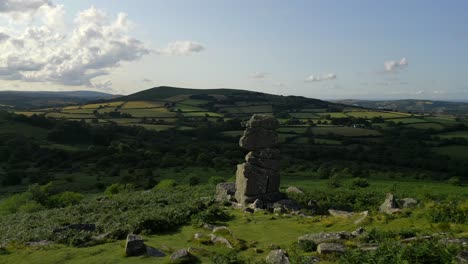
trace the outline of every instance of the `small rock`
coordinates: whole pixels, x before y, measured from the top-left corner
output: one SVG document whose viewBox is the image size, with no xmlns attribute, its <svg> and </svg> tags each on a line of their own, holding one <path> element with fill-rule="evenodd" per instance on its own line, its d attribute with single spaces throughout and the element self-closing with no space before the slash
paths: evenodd
<svg viewBox="0 0 468 264">
<path fill-rule="evenodd" d="M 301 209 L 298 203 L 295 201 L 291 199 L 283 199 L 279 201 L 278 201 L 273 204 L 273 208 L 281 207 L 285 209 L 287 211 L 298 211 Z"/>
<path fill-rule="evenodd" d="M 185 249 L 180 249 L 173 253 L 170 257 L 170 262 L 173 263 L 193 263 L 193 261 L 194 257 Z"/>
<path fill-rule="evenodd" d="M 353 217 L 354 213 L 352 212 L 343 211 L 339 210 L 329 209 L 328 211 L 332 216 L 337 217 L 349 218 Z"/>
<path fill-rule="evenodd" d="M 456 257 L 456 261 L 457 259 L 458 263 L 463 264 L 461 263 L 465 264 L 468 263 L 468 251 L 464 250 L 465 251 L 461 251 Z"/>
<path fill-rule="evenodd" d="M 313 256 L 303 256 L 302 258 L 302 262 L 300 263 L 309 264 L 313 264 L 318 263 L 320 262 L 320 258 Z"/>
<path fill-rule="evenodd" d="M 273 250 L 267 255 L 266 260 L 267 263 L 276 264 L 290 264 L 290 262 L 286 252 L 284 250 L 280 249 L 276 250 Z"/>
<path fill-rule="evenodd" d="M 413 208 L 417 206 L 418 205 L 418 201 L 416 199 L 412 198 L 406 198 L 398 200 L 398 202 L 401 206 L 401 207 L 405 209 L 406 208 Z"/>
<path fill-rule="evenodd" d="M 352 237 L 352 234 L 348 232 L 343 231 L 341 232 L 336 232 L 326 233 L 324 232 L 312 234 L 307 234 L 300 237 L 298 239 L 299 244 L 303 243 L 306 241 L 312 241 L 316 244 L 331 242 L 342 240 L 346 240 Z"/>
<path fill-rule="evenodd" d="M 249 209 L 250 208 L 255 210 L 256 209 L 264 209 L 264 204 L 262 200 L 258 199 L 256 199 L 253 203 L 249 205 Z"/>
<path fill-rule="evenodd" d="M 46 240 L 39 240 L 41 241 L 36 241 L 26 242 L 26 245 L 29 246 L 46 246 L 54 243 L 54 242 Z"/>
<path fill-rule="evenodd" d="M 398 208 L 398 205 L 395 199 L 393 194 L 389 193 L 387 193 L 385 201 L 383 202 L 379 208 L 379 211 L 384 213 L 391 214 L 397 214 L 401 212 L 401 209 Z"/>
<path fill-rule="evenodd" d="M 342 254 L 345 252 L 345 248 L 343 245 L 335 243 L 320 243 L 317 248 L 317 252 L 320 254 L 328 254 L 333 253 Z"/>
<path fill-rule="evenodd" d="M 210 251 L 206 250 L 207 249 L 193 247 L 189 247 L 187 250 L 190 254 L 201 257 L 204 257 L 210 255 Z"/>
<path fill-rule="evenodd" d="M 364 243 L 366 244 L 362 244 L 358 245 L 358 249 L 364 251 L 373 251 L 378 249 L 379 245 L 374 243 Z"/>
<path fill-rule="evenodd" d="M 216 227 L 216 226 L 209 224 L 205 224 L 207 223 L 203 224 L 203 228 L 208 230 L 213 231 L 213 229 L 217 228 Z"/>
<path fill-rule="evenodd" d="M 146 254 L 146 247 L 143 240 L 140 236 L 132 234 L 128 234 L 125 247 L 126 256 L 140 256 Z"/>
<path fill-rule="evenodd" d="M 438 242 L 446 245 L 451 244 L 459 244 L 463 246 L 468 246 L 468 238 L 459 238 L 461 239 L 455 238 L 442 238 L 444 239 L 440 239 Z"/>
<path fill-rule="evenodd" d="M 369 215 L 369 211 L 364 211 L 359 214 L 360 216 L 361 214 L 361 217 L 355 220 L 354 223 L 355 224 L 357 225 L 358 224 L 362 223 Z"/>
<path fill-rule="evenodd" d="M 399 241 L 402 243 L 408 243 L 416 241 L 427 240 L 432 239 L 432 237 L 430 236 L 420 236 L 418 237 L 414 237 L 406 238 Z"/>
<path fill-rule="evenodd" d="M 212 231 L 213 234 L 222 235 L 231 235 L 232 233 L 232 231 L 228 228 L 225 226 L 218 226 L 220 227 L 215 227 Z"/>
<path fill-rule="evenodd" d="M 285 209 L 282 207 L 276 207 L 273 209 L 273 213 L 277 214 L 281 214 L 285 213 Z"/>
<path fill-rule="evenodd" d="M 355 230 L 356 231 L 351 232 L 351 235 L 355 237 L 359 236 L 365 233 L 366 232 L 364 228 L 362 227 L 360 227 Z"/>
<path fill-rule="evenodd" d="M 234 182 L 222 182 L 224 183 L 219 183 L 216 187 L 216 193 L 215 197 L 216 201 L 221 202 L 226 202 L 230 201 L 235 194 L 236 190 L 236 186 Z"/>
<path fill-rule="evenodd" d="M 145 245 L 146 249 L 146 253 L 148 256 L 155 257 L 165 257 L 166 255 L 165 253 L 158 249 L 154 248 L 150 246 Z"/>
<path fill-rule="evenodd" d="M 286 193 L 291 194 L 291 193 L 296 194 L 304 194 L 304 192 L 299 188 L 295 186 L 290 186 L 286 189 Z"/>
<path fill-rule="evenodd" d="M 213 234 L 210 235 L 211 239 L 211 242 L 214 244 L 220 244 L 224 245 L 229 248 L 232 249 L 233 249 L 233 247 L 230 242 L 226 238 L 219 236 L 217 236 Z"/>
</svg>

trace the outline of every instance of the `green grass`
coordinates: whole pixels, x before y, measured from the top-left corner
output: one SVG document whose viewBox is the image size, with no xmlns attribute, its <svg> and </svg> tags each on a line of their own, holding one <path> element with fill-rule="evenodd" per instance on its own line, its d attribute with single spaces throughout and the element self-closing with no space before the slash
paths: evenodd
<svg viewBox="0 0 468 264">
<path fill-rule="evenodd" d="M 320 115 L 316 113 L 304 112 L 297 112 L 293 113 L 289 113 L 289 116 L 296 118 L 314 119 L 321 118 L 321 116 Z"/>
<path fill-rule="evenodd" d="M 148 109 L 123 109 L 119 112 L 129 114 L 133 117 L 141 117 L 139 118 L 146 117 L 152 117 L 156 118 L 160 117 L 164 118 L 165 117 L 175 117 L 176 113 L 168 111 L 167 109 L 163 108 L 152 108 Z"/>
<path fill-rule="evenodd" d="M 46 117 L 61 119 L 87 119 L 95 117 L 93 114 L 77 114 L 65 113 L 55 112 L 51 112 L 46 114 Z"/>
<path fill-rule="evenodd" d="M 387 121 L 391 121 L 392 122 L 405 124 L 418 123 L 424 123 L 429 122 L 425 119 L 421 118 L 416 118 L 408 117 L 406 118 L 397 118 L 387 119 Z"/>
<path fill-rule="evenodd" d="M 378 131 L 374 130 L 361 128 L 345 127 L 333 127 L 329 126 L 331 127 L 314 127 L 312 128 L 312 132 L 316 135 L 323 135 L 332 134 L 350 137 L 372 136 L 378 136 L 382 135 Z"/>
<path fill-rule="evenodd" d="M 128 126 L 140 126 L 145 128 L 145 129 L 157 131 L 162 131 L 170 129 L 176 127 L 173 125 L 162 125 L 144 124 L 139 124 L 127 123 L 125 124 L 121 124 L 119 125 Z"/>
<path fill-rule="evenodd" d="M 134 109 L 149 108 L 164 107 L 164 102 L 143 101 L 129 101 L 124 104 L 123 103 L 122 109 Z"/>
<path fill-rule="evenodd" d="M 314 138 L 314 144 L 325 145 L 341 145 L 341 141 L 336 140 L 326 139 Z"/>
<path fill-rule="evenodd" d="M 94 109 L 86 109 L 82 108 L 78 109 L 78 108 L 76 109 L 62 109 L 62 113 L 79 114 L 94 114 L 92 113 L 96 110 Z M 104 107 L 106 108 L 102 108 L 105 109 L 108 107 Z M 100 109 L 99 111 L 100 112 L 102 109 Z"/>
<path fill-rule="evenodd" d="M 468 160 L 468 146 L 458 145 L 455 145 L 451 146 L 446 146 L 434 148 L 433 149 L 435 152 L 452 158 L 464 161 Z"/>
<path fill-rule="evenodd" d="M 27 111 L 16 111 L 15 114 L 28 116 L 29 117 L 35 115 L 41 115 L 45 113 L 45 112 L 28 111 Z"/>
<path fill-rule="evenodd" d="M 307 131 L 308 127 L 302 127 L 296 126 L 298 127 L 282 127 L 277 130 L 278 132 L 287 133 L 292 133 L 303 134 Z"/>
<path fill-rule="evenodd" d="M 209 103 L 211 101 L 206 100 L 196 99 L 188 99 L 180 102 L 186 105 L 198 106 L 201 105 Z"/>
<path fill-rule="evenodd" d="M 177 103 L 174 109 L 174 111 L 189 112 L 207 112 L 207 109 L 195 106 L 183 104 L 181 103 Z"/>
<path fill-rule="evenodd" d="M 468 139 L 468 131 L 451 131 L 453 132 L 448 132 L 434 135 L 440 137 L 442 139 L 460 138 L 463 138 Z"/>
<path fill-rule="evenodd" d="M 441 130 L 445 128 L 443 125 L 436 123 L 417 123 L 415 124 L 408 124 L 404 126 L 407 127 L 419 129 L 423 129 L 426 130 L 428 129 Z"/>
<path fill-rule="evenodd" d="M 39 139 L 45 139 L 47 138 L 48 130 L 46 129 L 41 128 L 22 123 L 18 122 L 8 122 L 2 123 L 0 120 L 0 134 L 19 134 L 28 137 Z"/>
<path fill-rule="evenodd" d="M 357 118 L 367 118 L 369 119 L 375 117 L 381 117 L 385 119 L 390 118 L 396 118 L 401 117 L 408 116 L 408 114 L 396 112 L 392 112 L 374 111 L 354 111 L 350 112 L 346 112 L 346 115 L 349 116 Z"/>
<path fill-rule="evenodd" d="M 226 131 L 221 133 L 223 134 L 223 135 L 231 137 L 235 137 L 242 136 L 243 132 L 244 131 Z"/>
<path fill-rule="evenodd" d="M 183 116 L 190 117 L 202 117 L 206 116 L 211 117 L 222 117 L 222 115 L 214 112 L 187 112 L 183 113 Z"/>
<path fill-rule="evenodd" d="M 321 113 L 317 114 L 321 117 L 324 117 L 329 115 L 330 117 L 335 118 L 342 118 L 347 117 L 347 114 L 342 112 L 329 112 L 325 113 Z"/>
<path fill-rule="evenodd" d="M 224 112 L 234 114 L 241 114 L 250 113 L 248 114 L 257 113 L 271 113 L 273 110 L 271 105 L 252 105 L 250 106 L 245 106 L 227 107 L 223 107 L 218 109 L 222 112 Z"/>
</svg>

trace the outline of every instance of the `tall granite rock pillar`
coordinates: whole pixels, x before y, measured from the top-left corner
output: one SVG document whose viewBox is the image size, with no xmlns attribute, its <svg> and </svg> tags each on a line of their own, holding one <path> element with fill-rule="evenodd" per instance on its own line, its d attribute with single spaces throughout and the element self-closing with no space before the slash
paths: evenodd
<svg viewBox="0 0 468 264">
<path fill-rule="evenodd" d="M 255 114 L 251 118 L 246 124 L 246 128 L 243 135 L 240 140 L 239 145 L 244 148 L 250 151 L 245 158 L 246 162 L 237 166 L 236 179 L 236 191 L 235 195 L 237 202 L 245 205 L 259 199 L 265 202 L 272 202 L 281 199 L 282 195 L 279 191 L 280 184 L 279 165 L 280 152 L 277 148 L 278 140 L 278 136 L 275 130 L 279 127 L 279 122 L 273 117 L 265 115 Z"/>
</svg>

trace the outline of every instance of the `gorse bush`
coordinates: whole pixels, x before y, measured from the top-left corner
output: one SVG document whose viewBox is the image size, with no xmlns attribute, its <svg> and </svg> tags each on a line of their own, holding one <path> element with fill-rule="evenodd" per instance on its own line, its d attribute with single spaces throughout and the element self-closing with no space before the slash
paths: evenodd
<svg viewBox="0 0 468 264">
<path fill-rule="evenodd" d="M 427 213 L 428 217 L 431 222 L 440 223 L 451 223 L 468 224 L 468 202 L 451 201 L 449 202 L 444 202 L 428 205 L 429 209 Z"/>
<path fill-rule="evenodd" d="M 106 194 L 104 195 L 110 196 L 108 197 L 121 193 L 126 193 L 130 192 L 134 190 L 134 186 L 130 184 L 125 184 L 115 183 L 107 187 L 104 193 Z"/>
<path fill-rule="evenodd" d="M 177 186 L 177 182 L 174 180 L 170 179 L 166 179 L 161 181 L 155 186 L 155 189 L 165 189 L 172 188 L 176 186 Z"/>
<path fill-rule="evenodd" d="M 367 179 L 358 177 L 357 178 L 353 178 L 351 182 L 351 186 L 353 187 L 364 188 L 369 186 L 369 181 L 368 183 Z"/>
<path fill-rule="evenodd" d="M 78 204 L 58 209 L 48 209 L 31 213 L 19 213 L 0 216 L 0 244 L 7 241 L 11 242 L 15 241 L 19 242 L 47 240 L 73 245 L 82 244 L 88 238 L 97 234 L 108 233 L 110 238 L 123 239 L 130 233 L 136 233 L 155 234 L 174 230 L 182 225 L 190 223 L 192 216 L 203 212 L 213 204 L 213 199 L 205 197 L 210 196 L 212 189 L 205 186 L 182 186 L 169 189 L 159 189 L 155 191 L 149 191 L 134 192 L 130 195 L 123 193 L 114 195 L 110 198 L 102 197 L 84 200 Z M 88 223 L 96 225 L 96 231 L 80 235 L 73 231 L 67 232 L 53 233 L 52 230 L 65 227 L 69 224 Z M 218 218 L 220 214 L 216 209 L 212 209 L 202 220 Z"/>
<path fill-rule="evenodd" d="M 351 264 L 374 263 L 410 264 L 419 264 L 424 263 L 439 264 L 452 263 L 456 249 L 454 248 L 447 248 L 436 241 L 423 241 L 403 246 L 398 242 L 394 240 L 388 240 L 380 245 L 377 250 L 373 251 L 352 250 L 345 253 L 339 260 L 339 264 Z"/>
</svg>

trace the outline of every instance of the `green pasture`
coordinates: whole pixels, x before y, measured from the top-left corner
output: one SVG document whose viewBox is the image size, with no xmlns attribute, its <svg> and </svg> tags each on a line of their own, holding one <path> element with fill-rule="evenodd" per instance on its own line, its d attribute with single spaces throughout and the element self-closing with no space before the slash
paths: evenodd
<svg viewBox="0 0 468 264">
<path fill-rule="evenodd" d="M 164 107 L 164 102 L 145 101 L 127 101 L 129 102 L 125 102 L 122 106 L 122 109 L 134 109 L 147 108 L 151 108 Z"/>
<path fill-rule="evenodd" d="M 212 117 L 222 117 L 223 115 L 213 112 L 185 112 L 181 115 L 188 117 L 205 117 L 203 116 Z"/>
<path fill-rule="evenodd" d="M 218 109 L 222 112 L 224 112 L 234 114 L 254 113 L 270 113 L 274 110 L 273 109 L 271 105 L 253 105 L 249 106 L 245 106 L 229 107 L 224 107 Z"/>
<path fill-rule="evenodd" d="M 445 128 L 443 125 L 436 123 L 417 123 L 413 124 L 408 124 L 404 126 L 417 129 L 423 129 L 425 130 L 430 129 L 437 130 L 441 130 Z"/>
<path fill-rule="evenodd" d="M 449 146 L 445 146 L 433 148 L 433 151 L 440 154 L 456 159 L 464 161 L 468 161 L 468 146 L 460 145 L 453 145 Z"/>
<path fill-rule="evenodd" d="M 320 114 L 309 112 L 295 112 L 293 113 L 289 113 L 289 116 L 296 118 L 307 119 L 316 119 L 321 118 Z"/>
<path fill-rule="evenodd" d="M 463 138 L 468 139 L 468 131 L 463 131 L 464 130 L 460 131 L 455 131 L 438 134 L 434 135 L 442 139 L 460 138 Z"/>
<path fill-rule="evenodd" d="M 156 118 L 160 117 L 164 118 L 165 117 L 176 117 L 176 113 L 175 112 L 171 112 L 165 108 L 151 108 L 147 109 L 121 109 L 120 112 L 129 114 L 133 117 L 141 117 L 139 118 L 146 117 L 152 117 Z"/>
<path fill-rule="evenodd" d="M 68 113 L 54 112 L 50 112 L 46 114 L 46 117 L 61 119 L 91 119 L 95 117 L 93 114 L 76 114 Z"/>
<path fill-rule="evenodd" d="M 363 118 L 370 119 L 376 117 L 381 117 L 385 119 L 391 118 L 395 118 L 409 116 L 408 114 L 396 112 L 373 111 L 372 111 L 352 111 L 350 112 L 346 112 L 346 115 L 352 117 L 359 118 Z"/>
<path fill-rule="evenodd" d="M 293 127 L 282 127 L 276 130 L 279 132 L 282 133 L 289 133 L 304 134 L 309 128 L 310 127 L 305 127 L 295 126 Z"/>
<path fill-rule="evenodd" d="M 182 103 L 186 105 L 190 105 L 195 106 L 203 105 L 208 103 L 211 102 L 207 100 L 195 99 L 189 99 L 179 102 Z"/>
<path fill-rule="evenodd" d="M 149 130 L 160 131 L 162 131 L 174 128 L 176 126 L 172 125 L 156 125 L 150 124 L 128 123 L 124 123 L 119 125 L 128 126 L 139 126 Z"/>
<path fill-rule="evenodd" d="M 313 127 L 312 130 L 313 134 L 318 135 L 325 135 L 332 134 L 349 137 L 373 136 L 379 136 L 382 134 L 378 131 L 369 129 L 360 128 L 346 127 L 341 127 L 330 126 L 326 127 Z"/>
</svg>

